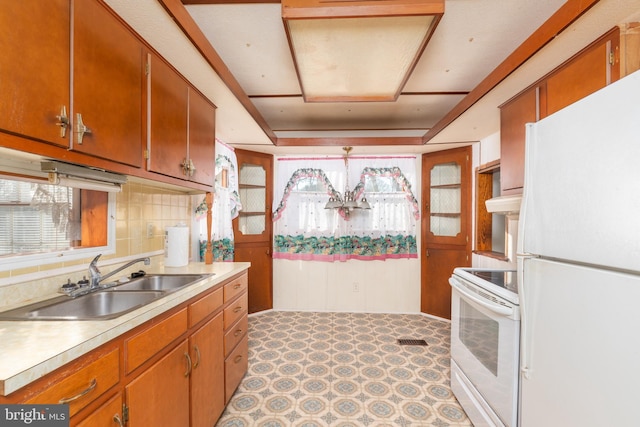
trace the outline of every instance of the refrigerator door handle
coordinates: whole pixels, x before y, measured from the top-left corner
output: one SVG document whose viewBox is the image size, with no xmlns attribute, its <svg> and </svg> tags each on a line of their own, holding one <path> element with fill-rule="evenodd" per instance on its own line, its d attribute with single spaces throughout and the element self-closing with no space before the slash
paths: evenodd
<svg viewBox="0 0 640 427">
<path fill-rule="evenodd" d="M 526 288 L 529 283 L 525 283 L 524 276 L 525 260 L 534 258 L 534 256 L 526 254 L 518 254 L 517 260 L 518 264 L 517 273 L 517 277 L 519 300 L 521 329 L 520 346 L 520 370 L 525 379 L 530 379 L 532 371 L 531 364 L 531 349 L 529 345 L 530 340 L 529 335 L 529 320 L 527 316 L 527 303 Z"/>
<path fill-rule="evenodd" d="M 513 315 L 513 308 L 500 305 L 500 304 L 493 303 L 476 295 L 469 291 L 457 280 L 451 277 L 450 276 L 449 281 L 450 285 L 468 299 L 490 310 L 495 313 L 502 315 L 506 317 Z"/>
</svg>

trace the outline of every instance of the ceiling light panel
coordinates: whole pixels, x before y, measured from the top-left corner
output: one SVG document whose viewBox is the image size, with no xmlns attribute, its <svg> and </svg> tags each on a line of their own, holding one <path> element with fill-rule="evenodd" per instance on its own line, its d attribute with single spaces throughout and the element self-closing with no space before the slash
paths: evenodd
<svg viewBox="0 0 640 427">
<path fill-rule="evenodd" d="M 282 0 L 283 18 L 305 101 L 310 102 L 367 101 L 392 101 L 396 100 L 421 54 L 444 10 L 444 1 L 403 2 L 393 1 L 344 1 L 316 3 L 316 0 Z"/>
</svg>

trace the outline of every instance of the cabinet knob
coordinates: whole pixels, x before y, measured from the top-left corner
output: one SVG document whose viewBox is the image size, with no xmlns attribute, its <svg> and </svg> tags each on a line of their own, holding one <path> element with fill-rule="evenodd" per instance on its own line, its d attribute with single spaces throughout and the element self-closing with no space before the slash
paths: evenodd
<svg viewBox="0 0 640 427">
<path fill-rule="evenodd" d="M 66 106 L 62 106 L 60 114 L 56 116 L 58 122 L 55 124 L 60 127 L 60 137 L 63 138 L 66 136 L 66 132 L 70 122 L 68 117 L 67 115 Z"/>
<path fill-rule="evenodd" d="M 192 160 L 193 159 L 186 159 L 186 157 L 180 165 L 181 166 L 183 171 L 183 175 L 190 176 L 188 177 L 193 177 L 196 171 L 196 168 Z"/>
<path fill-rule="evenodd" d="M 92 132 L 83 122 L 82 115 L 79 113 L 77 113 L 76 120 L 76 124 L 75 128 L 77 135 L 77 143 L 81 146 L 83 142 L 83 138 L 85 134 L 92 134 Z"/>
<path fill-rule="evenodd" d="M 118 413 L 113 416 L 113 421 L 120 427 L 124 427 L 124 425 Z"/>
</svg>

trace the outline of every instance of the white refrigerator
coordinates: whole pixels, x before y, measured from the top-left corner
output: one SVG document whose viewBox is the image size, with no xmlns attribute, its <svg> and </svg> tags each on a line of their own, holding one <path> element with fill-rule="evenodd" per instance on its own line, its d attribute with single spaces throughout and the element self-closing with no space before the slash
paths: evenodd
<svg viewBox="0 0 640 427">
<path fill-rule="evenodd" d="M 636 72 L 534 124 L 527 125 L 524 193 L 520 214 L 518 244 L 518 272 L 521 314 L 521 364 L 519 411 L 520 427 L 617 427 L 640 426 L 640 246 L 640 72 Z"/>
</svg>

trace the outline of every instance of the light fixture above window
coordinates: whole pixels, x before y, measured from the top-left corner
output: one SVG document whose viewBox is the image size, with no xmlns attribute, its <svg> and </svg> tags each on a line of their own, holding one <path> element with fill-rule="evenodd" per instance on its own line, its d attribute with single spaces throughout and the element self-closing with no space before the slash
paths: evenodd
<svg viewBox="0 0 640 427">
<path fill-rule="evenodd" d="M 282 16 L 305 102 L 333 102 L 394 101 L 398 97 L 444 12 L 444 0 L 367 0 L 363 1 L 343 0 L 326 1 L 320 0 L 282 0 Z"/>
<path fill-rule="evenodd" d="M 343 151 L 345 151 L 344 160 L 346 172 L 346 178 L 347 182 L 343 195 L 338 192 L 333 193 L 325 206 L 325 209 L 338 209 L 343 211 L 347 219 L 352 209 L 371 209 L 370 205 L 364 196 L 358 202 L 357 198 L 356 189 L 352 191 L 349 190 L 348 182 L 349 176 L 348 156 L 353 147 L 343 147 Z"/>
</svg>

